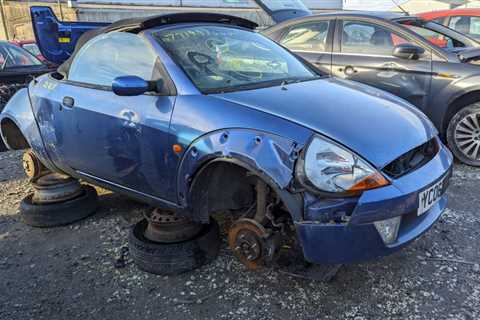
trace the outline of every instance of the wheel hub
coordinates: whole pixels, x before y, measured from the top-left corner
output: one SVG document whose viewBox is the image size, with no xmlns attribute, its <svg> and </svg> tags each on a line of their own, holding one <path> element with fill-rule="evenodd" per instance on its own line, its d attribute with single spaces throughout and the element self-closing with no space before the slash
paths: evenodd
<svg viewBox="0 0 480 320">
<path fill-rule="evenodd" d="M 32 151 L 28 151 L 24 153 L 22 160 L 22 164 L 26 175 L 32 180 L 38 178 L 42 175 L 48 173 L 48 169 L 43 166 L 43 165 L 35 155 Z"/>
<path fill-rule="evenodd" d="M 157 207 L 154 211 L 144 216 L 148 222 L 144 235 L 150 241 L 162 243 L 170 243 L 186 241 L 196 236 L 202 230 L 202 225 L 193 222 L 187 218 L 178 216 L 172 211 L 163 210 Z"/>
<path fill-rule="evenodd" d="M 79 181 L 71 177 L 56 173 L 49 173 L 41 176 L 32 183 L 34 189 L 34 193 L 32 198 L 32 202 L 38 204 L 46 204 L 67 201 L 77 197 L 83 194 L 83 190 Z"/>
<path fill-rule="evenodd" d="M 462 153 L 469 158 L 475 160 L 480 160 L 480 113 L 472 113 L 469 114 L 459 121 L 455 128 L 454 136 L 456 144 Z"/>
<path fill-rule="evenodd" d="M 229 231 L 228 238 L 228 242 L 231 249 L 235 255 L 248 269 L 255 270 L 272 260 L 277 251 L 279 242 L 277 236 L 268 231 L 259 223 L 256 220 L 243 218 L 245 219 L 240 219 L 234 223 Z"/>
</svg>

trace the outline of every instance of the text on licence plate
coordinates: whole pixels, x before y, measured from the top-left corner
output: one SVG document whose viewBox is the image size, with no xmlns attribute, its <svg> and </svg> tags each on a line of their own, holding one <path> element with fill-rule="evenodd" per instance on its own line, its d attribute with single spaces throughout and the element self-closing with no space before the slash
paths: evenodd
<svg viewBox="0 0 480 320">
<path fill-rule="evenodd" d="M 443 194 L 444 190 L 444 184 L 447 178 L 443 178 L 443 179 L 427 189 L 423 191 L 419 194 L 419 205 L 417 213 L 418 217 L 423 214 L 431 208 L 440 199 Z"/>
</svg>

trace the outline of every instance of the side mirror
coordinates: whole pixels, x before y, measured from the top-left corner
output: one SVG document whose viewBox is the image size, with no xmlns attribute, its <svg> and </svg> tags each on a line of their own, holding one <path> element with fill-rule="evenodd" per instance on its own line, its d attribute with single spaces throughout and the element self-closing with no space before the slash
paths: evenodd
<svg viewBox="0 0 480 320">
<path fill-rule="evenodd" d="M 145 93 L 150 90 L 149 82 L 139 77 L 135 76 L 123 76 L 115 78 L 112 84 L 112 89 L 115 94 L 119 96 L 137 96 Z"/>
<path fill-rule="evenodd" d="M 393 56 L 403 59 L 417 60 L 425 51 L 423 48 L 412 44 L 406 43 L 404 44 L 396 45 L 393 51 Z"/>
</svg>

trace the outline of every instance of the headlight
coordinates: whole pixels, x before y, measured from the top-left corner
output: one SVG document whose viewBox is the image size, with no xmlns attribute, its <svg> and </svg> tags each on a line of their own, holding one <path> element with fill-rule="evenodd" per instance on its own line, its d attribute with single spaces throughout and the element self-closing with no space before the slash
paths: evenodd
<svg viewBox="0 0 480 320">
<path fill-rule="evenodd" d="M 335 193 L 354 194 L 361 191 L 381 187 L 389 184 L 382 174 L 357 155 L 343 147 L 333 142 L 319 136 L 315 136 L 311 141 L 305 152 L 303 162 L 297 170 L 301 181 L 311 185 L 321 191 L 326 192 Z"/>
</svg>

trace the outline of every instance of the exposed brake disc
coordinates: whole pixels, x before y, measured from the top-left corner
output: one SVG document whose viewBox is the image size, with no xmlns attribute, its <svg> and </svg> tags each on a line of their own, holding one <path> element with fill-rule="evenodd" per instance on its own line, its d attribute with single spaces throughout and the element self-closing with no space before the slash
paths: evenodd
<svg viewBox="0 0 480 320">
<path fill-rule="evenodd" d="M 248 269 L 253 270 L 257 269 L 272 261 L 278 251 L 280 242 L 278 234 L 270 232 L 263 226 L 255 220 L 244 218 L 235 221 L 228 233 L 228 242 L 231 249 L 235 255 Z"/>
</svg>

